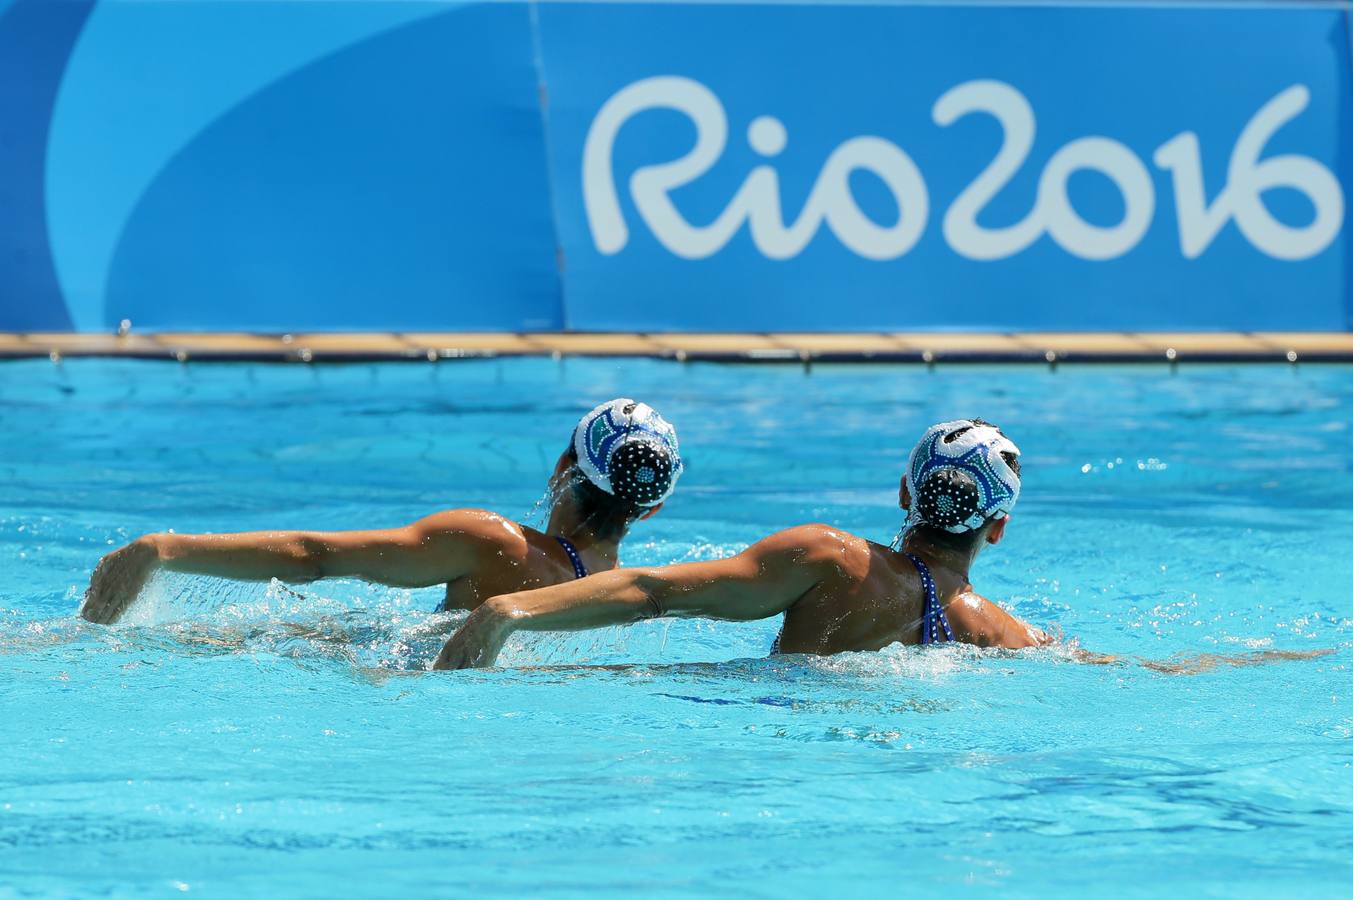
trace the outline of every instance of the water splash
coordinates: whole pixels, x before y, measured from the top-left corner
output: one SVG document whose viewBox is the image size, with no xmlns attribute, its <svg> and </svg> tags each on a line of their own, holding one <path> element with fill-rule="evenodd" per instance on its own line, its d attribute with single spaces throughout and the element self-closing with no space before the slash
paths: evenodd
<svg viewBox="0 0 1353 900">
<path fill-rule="evenodd" d="M 559 488 L 556 484 L 557 479 L 551 478 L 542 494 L 520 520 L 520 524 L 542 531 L 546 529 L 549 518 L 560 494 Z"/>
</svg>

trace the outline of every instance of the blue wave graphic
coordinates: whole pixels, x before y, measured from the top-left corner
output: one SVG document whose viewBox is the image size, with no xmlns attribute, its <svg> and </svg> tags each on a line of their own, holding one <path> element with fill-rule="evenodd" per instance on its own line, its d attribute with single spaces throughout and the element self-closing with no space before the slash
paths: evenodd
<svg viewBox="0 0 1353 900">
<path fill-rule="evenodd" d="M 105 317 L 111 323 L 125 317 L 148 327 L 253 328 L 552 328 L 562 322 L 544 152 L 526 7 L 513 4 L 466 7 L 382 34 L 312 64 L 254 95 L 215 122 L 165 166 L 129 218 L 110 265 Z"/>
<path fill-rule="evenodd" d="M 0 140 L 0 170 L 4 179 L 0 197 L 0 230 L 4 245 L 0 250 L 0 291 L 12 299 L 3 306 L 4 327 L 27 330 L 68 330 L 73 325 L 57 281 L 48 240 L 45 212 L 44 173 L 46 145 L 52 107 L 69 54 L 93 5 L 93 0 L 53 3 L 40 0 L 16 0 L 6 8 L 0 4 Z"/>
</svg>

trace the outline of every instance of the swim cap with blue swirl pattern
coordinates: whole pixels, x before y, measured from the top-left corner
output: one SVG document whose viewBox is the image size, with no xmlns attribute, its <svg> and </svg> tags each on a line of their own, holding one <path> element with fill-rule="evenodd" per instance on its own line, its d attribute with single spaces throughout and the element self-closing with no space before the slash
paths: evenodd
<svg viewBox="0 0 1353 900">
<path fill-rule="evenodd" d="M 575 430 L 573 444 L 579 467 L 587 479 L 604 491 L 642 506 L 655 506 L 670 496 L 684 467 L 680 456 L 675 429 L 650 407 L 627 398 L 619 398 L 600 405 L 583 417 Z"/>
<path fill-rule="evenodd" d="M 953 533 L 962 533 L 976 529 L 995 517 L 1008 515 L 1017 501 L 1020 490 L 1020 478 L 1001 455 L 1007 452 L 1018 458 L 1020 451 L 997 427 L 977 420 L 963 419 L 938 424 L 929 428 L 908 457 L 907 476 L 913 500 L 908 517 L 908 524 L 929 524 Z M 922 507 L 930 511 L 927 517 Z"/>
</svg>

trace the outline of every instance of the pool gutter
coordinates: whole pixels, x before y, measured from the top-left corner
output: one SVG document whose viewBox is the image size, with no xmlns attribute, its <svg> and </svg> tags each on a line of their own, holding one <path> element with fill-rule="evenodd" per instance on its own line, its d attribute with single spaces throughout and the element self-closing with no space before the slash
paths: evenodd
<svg viewBox="0 0 1353 900">
<path fill-rule="evenodd" d="M 301 362 L 433 361 L 485 357 L 636 357 L 749 363 L 876 362 L 925 364 L 946 363 L 1146 363 L 1217 362 L 1236 363 L 1353 362 L 1353 333 L 1274 332 L 1258 333 L 715 333 L 703 334 L 567 333 L 315 333 L 311 334 L 129 333 L 117 334 L 59 333 L 0 333 L 0 359 L 91 357 L 117 357 L 168 361 Z"/>
</svg>

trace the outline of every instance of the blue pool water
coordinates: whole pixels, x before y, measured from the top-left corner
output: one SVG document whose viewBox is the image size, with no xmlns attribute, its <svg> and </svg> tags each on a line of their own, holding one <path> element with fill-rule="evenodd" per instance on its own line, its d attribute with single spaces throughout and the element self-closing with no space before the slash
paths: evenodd
<svg viewBox="0 0 1353 900">
<path fill-rule="evenodd" d="M 517 360 L 371 366 L 179 366 L 128 362 L 4 363 L 0 379 L 0 895 L 460 895 L 488 891 L 552 896 L 1085 894 L 1346 895 L 1353 891 L 1353 614 L 1346 535 L 1353 529 L 1353 369 L 1333 367 L 1060 368 L 728 367 L 643 361 Z M 88 626 L 72 614 L 99 555 L 143 532 L 387 526 L 459 504 L 529 515 L 574 421 L 595 402 L 623 393 L 649 401 L 678 426 L 690 467 L 669 507 L 637 528 L 623 558 L 630 564 L 720 557 L 781 526 L 824 519 L 886 543 L 897 529 L 896 484 L 907 447 L 932 420 L 977 414 L 1000 423 L 1024 449 L 1025 488 L 1005 542 L 978 562 L 978 589 L 1095 650 L 1158 659 L 1184 654 L 1335 648 L 1323 659 L 1171 677 L 1139 666 L 1080 666 L 1062 649 L 1008 655 L 952 646 L 817 658 L 764 658 L 777 624 L 655 623 L 585 635 L 535 635 L 509 645 L 503 662 L 540 669 L 423 674 L 456 616 L 432 614 L 439 594 L 332 582 L 289 588 L 161 576 L 124 626 Z"/>
</svg>

